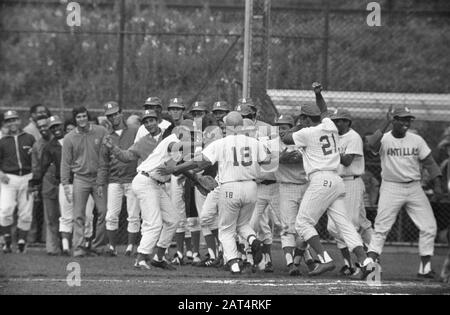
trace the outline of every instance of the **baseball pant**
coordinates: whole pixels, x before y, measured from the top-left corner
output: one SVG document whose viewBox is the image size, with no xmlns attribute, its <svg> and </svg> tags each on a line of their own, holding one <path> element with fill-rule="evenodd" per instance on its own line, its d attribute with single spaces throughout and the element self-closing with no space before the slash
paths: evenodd
<svg viewBox="0 0 450 315">
<path fill-rule="evenodd" d="M 186 210 L 184 198 L 184 187 L 185 179 L 183 176 L 179 177 L 171 175 L 171 199 L 174 206 L 178 213 L 179 221 L 176 231 L 176 233 L 180 233 L 187 232 L 186 221 Z"/>
<path fill-rule="evenodd" d="M 59 224 L 60 211 L 58 199 L 47 198 L 45 196 L 43 199 L 44 211 L 44 215 L 46 230 L 46 249 L 47 253 L 56 254 L 60 252 Z"/>
<path fill-rule="evenodd" d="M 243 181 L 241 182 L 235 182 L 225 183 L 220 186 L 219 199 L 219 240 L 222 244 L 225 258 L 228 261 L 241 257 L 236 245 L 235 235 L 237 234 L 246 241 L 250 235 L 255 235 L 255 231 L 251 227 L 250 222 L 256 202 L 257 196 L 257 184 L 253 181 Z"/>
<path fill-rule="evenodd" d="M 319 171 L 310 174 L 310 183 L 302 200 L 297 218 L 295 227 L 300 236 L 307 241 L 311 238 L 318 235 L 315 226 L 323 214 L 327 211 L 329 218 L 334 221 L 338 232 L 342 236 L 350 251 L 359 246 L 362 246 L 362 241 L 360 236 L 357 232 L 346 212 L 344 199 L 345 189 L 342 178 L 332 171 Z"/>
<path fill-rule="evenodd" d="M 118 183 L 108 183 L 107 202 L 106 229 L 110 231 L 114 231 L 118 230 L 119 226 L 119 217 L 122 207 L 123 196 L 127 197 L 126 198 L 127 211 L 128 215 L 127 219 L 128 223 L 127 231 L 130 233 L 138 233 L 140 230 L 140 210 L 136 196 L 132 190 L 131 183 L 120 184 Z"/>
<path fill-rule="evenodd" d="M 65 196 L 64 189 L 62 184 L 60 184 L 59 189 L 59 193 L 58 197 L 59 201 L 61 215 L 59 219 L 59 232 L 64 233 L 72 233 L 73 227 L 73 203 L 68 202 Z M 85 218 L 85 223 L 84 238 L 91 238 L 93 234 L 93 212 L 95 204 L 93 199 L 90 194 L 86 205 Z M 69 185 L 71 191 L 73 191 L 73 185 Z M 72 196 L 73 199 L 73 192 Z"/>
<path fill-rule="evenodd" d="M 432 256 L 434 253 L 434 242 L 437 231 L 437 224 L 430 204 L 421 186 L 420 180 L 409 183 L 398 183 L 383 181 L 380 188 L 380 197 L 378 207 L 378 212 L 375 220 L 374 233 L 368 250 L 381 255 L 384 244 L 389 232 L 396 220 L 398 214 L 402 207 L 404 206 L 409 216 L 420 231 L 419 238 L 419 252 L 421 256 Z"/>
<path fill-rule="evenodd" d="M 92 243 L 92 247 L 97 250 L 106 243 L 106 226 L 105 222 L 106 212 L 106 197 L 107 191 L 106 187 L 103 187 L 102 197 L 98 196 L 97 191 L 96 178 L 90 178 L 75 176 L 73 184 L 73 215 L 74 219 L 73 238 L 73 247 L 75 251 L 80 250 L 84 250 L 85 224 L 86 219 L 85 217 L 87 202 L 90 195 L 93 197 L 98 214 L 95 237 Z"/>
<path fill-rule="evenodd" d="M 363 238 L 364 244 L 369 244 L 372 233 L 372 224 L 367 218 L 364 203 L 364 194 L 365 188 L 364 183 L 360 177 L 355 179 L 351 178 L 347 179 L 344 178 L 345 194 L 344 201 L 345 199 L 345 207 L 347 214 L 354 226 Z M 327 229 L 337 242 L 337 248 L 342 249 L 347 247 L 344 241 L 337 231 L 335 223 L 329 219 Z"/>
<path fill-rule="evenodd" d="M 163 184 L 160 184 L 156 181 L 142 174 L 137 174 L 133 180 L 132 184 L 132 188 L 138 199 L 141 210 L 142 221 L 142 237 L 137 251 L 142 254 L 150 254 L 155 246 L 163 248 L 168 248 L 175 233 L 179 220 L 178 213 L 173 205 Z"/>
<path fill-rule="evenodd" d="M 276 183 L 268 185 L 260 184 L 257 185 L 257 199 L 254 211 L 251 220 L 250 224 L 252 228 L 258 233 L 258 238 L 266 244 L 272 244 L 273 240 L 273 236 L 272 229 L 269 223 L 269 211 L 271 206 L 274 216 L 274 217 L 278 217 L 276 221 L 279 221 L 279 185 Z"/>
<path fill-rule="evenodd" d="M 282 248 L 289 247 L 296 247 L 298 235 L 295 229 L 295 224 L 296 220 L 299 210 L 302 199 L 307 189 L 308 185 L 304 184 L 303 185 L 297 184 L 288 184 L 280 183 L 280 204 L 279 202 L 280 210 L 280 217 L 282 226 L 281 239 Z"/>
<path fill-rule="evenodd" d="M 218 209 L 219 205 L 220 187 L 217 187 L 207 195 L 202 208 L 200 218 L 200 223 L 202 230 L 203 235 L 209 235 L 207 233 L 211 234 L 211 230 L 218 229 Z"/>
<path fill-rule="evenodd" d="M 200 223 L 200 220 L 201 214 L 206 197 L 202 194 L 200 192 L 196 187 L 194 191 L 195 204 L 198 212 L 198 217 L 191 217 L 187 218 L 187 227 L 190 232 L 195 232 L 202 231 L 203 235 L 207 235 L 211 234 L 211 231 L 206 226 L 203 230 Z"/>
<path fill-rule="evenodd" d="M 27 193 L 29 180 L 33 177 L 31 173 L 23 176 L 19 176 L 11 174 L 6 174 L 9 178 L 9 183 L 7 184 L 1 183 L 0 208 L 0 226 L 12 226 L 14 223 L 14 211 L 17 205 L 18 211 L 18 217 L 17 228 L 23 231 L 29 231 L 31 226 L 33 203 L 33 197 Z"/>
</svg>

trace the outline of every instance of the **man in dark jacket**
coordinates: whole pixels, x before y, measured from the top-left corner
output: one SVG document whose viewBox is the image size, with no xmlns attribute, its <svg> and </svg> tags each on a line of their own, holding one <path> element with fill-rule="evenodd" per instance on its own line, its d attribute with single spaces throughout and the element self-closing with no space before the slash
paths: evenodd
<svg viewBox="0 0 450 315">
<path fill-rule="evenodd" d="M 18 251 L 24 254 L 26 247 L 26 242 L 28 231 L 30 230 L 32 217 L 33 199 L 28 193 L 28 185 L 29 181 L 32 177 L 31 171 L 32 167 L 31 162 L 31 150 L 35 140 L 33 136 L 22 131 L 19 127 L 21 123 L 18 115 L 16 111 L 7 111 L 5 114 L 5 125 L 9 130 L 9 134 L 0 139 L 0 179 L 1 185 L 0 208 L 0 234 L 4 235 L 5 244 L 2 250 L 6 253 L 11 253 L 11 228 L 14 222 L 13 216 L 16 205 L 18 208 L 18 222 L 17 226 L 18 238 Z"/>
</svg>

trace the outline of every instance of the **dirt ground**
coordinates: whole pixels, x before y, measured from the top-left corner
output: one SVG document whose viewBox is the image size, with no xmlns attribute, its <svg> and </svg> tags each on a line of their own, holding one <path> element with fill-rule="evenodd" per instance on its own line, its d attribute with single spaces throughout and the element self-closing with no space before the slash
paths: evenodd
<svg viewBox="0 0 450 315">
<path fill-rule="evenodd" d="M 437 280 L 421 281 L 416 278 L 419 259 L 414 248 L 387 248 L 382 257 L 382 266 L 383 270 L 381 282 L 378 286 L 370 286 L 364 281 L 354 281 L 338 276 L 337 272 L 342 263 L 334 246 L 327 245 L 328 250 L 338 263 L 338 267 L 335 271 L 313 278 L 306 276 L 306 268 L 303 268 L 303 276 L 290 278 L 284 265 L 280 244 L 275 243 L 272 253 L 274 260 L 275 273 L 270 274 L 259 272 L 248 275 L 232 276 L 222 269 L 193 267 L 189 265 L 178 267 L 176 271 L 168 271 L 157 269 L 142 271 L 133 269 L 134 259 L 123 256 L 124 249 L 120 248 L 119 257 L 93 257 L 78 259 L 67 257 L 48 257 L 43 248 L 30 248 L 26 255 L 14 254 L 0 254 L 0 295 L 15 294 L 83 294 L 92 295 L 96 294 L 157 295 L 297 295 L 320 294 L 450 294 L 450 285 L 441 283 Z M 67 267 L 70 262 L 78 262 L 81 270 L 81 286 L 69 286 L 66 280 L 69 274 Z M 434 270 L 439 274 L 447 249 L 441 248 L 436 250 L 436 255 L 433 259 Z"/>
</svg>

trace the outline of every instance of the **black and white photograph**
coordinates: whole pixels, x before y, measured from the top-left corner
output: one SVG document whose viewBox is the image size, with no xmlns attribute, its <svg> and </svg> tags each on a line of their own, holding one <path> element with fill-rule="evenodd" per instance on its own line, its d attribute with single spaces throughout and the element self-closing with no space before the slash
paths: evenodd
<svg viewBox="0 0 450 315">
<path fill-rule="evenodd" d="M 0 5 L 0 295 L 149 295 L 170 298 L 167 308 L 170 312 L 277 311 L 282 305 L 277 297 L 292 299 L 299 295 L 450 295 L 450 1 L 437 0 L 1 0 Z"/>
</svg>

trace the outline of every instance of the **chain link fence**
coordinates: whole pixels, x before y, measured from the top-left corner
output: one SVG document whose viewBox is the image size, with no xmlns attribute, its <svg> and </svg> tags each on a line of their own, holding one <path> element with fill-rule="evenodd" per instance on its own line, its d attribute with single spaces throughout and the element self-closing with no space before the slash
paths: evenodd
<svg viewBox="0 0 450 315">
<path fill-rule="evenodd" d="M 119 0 L 115 1 L 94 0 L 78 1 L 81 7 L 81 27 L 69 27 L 66 22 L 68 1 L 29 1 L 19 0 L 1 2 L 0 107 L 2 111 L 13 108 L 25 112 L 33 103 L 44 103 L 55 112 L 69 117 L 72 106 L 83 105 L 100 115 L 103 102 L 118 99 L 127 113 L 139 113 L 147 96 L 159 96 L 165 105 L 171 97 L 183 97 L 190 104 L 197 100 L 204 100 L 211 106 L 215 100 L 225 100 L 232 104 L 241 96 L 243 55 L 244 1 Z M 443 163 L 448 155 L 436 147 L 450 119 L 450 101 L 448 96 L 450 92 L 448 47 L 450 40 L 450 5 L 445 1 L 437 0 L 429 2 L 409 0 L 405 1 L 393 0 L 378 1 L 381 7 L 381 27 L 369 27 L 366 22 L 369 12 L 366 8 L 368 1 L 346 0 L 300 1 L 272 1 L 268 68 L 268 94 L 279 112 L 295 115 L 300 102 L 312 101 L 310 88 L 312 81 L 321 81 L 325 89 L 324 96 L 331 108 L 343 107 L 351 110 L 354 116 L 353 128 L 363 136 L 373 132 L 381 124 L 389 104 L 403 104 L 422 112 L 412 126 L 426 140 L 438 162 Z M 366 154 L 366 203 L 369 219 L 375 219 L 381 168 L 377 158 Z M 387 240 L 394 242 L 417 242 L 419 232 L 403 210 Z M 440 233 L 450 224 L 449 202 L 432 203 Z M 120 226 L 124 241 L 126 236 L 126 212 L 122 210 Z M 328 238 L 325 221 L 320 221 L 319 228 L 322 237 Z M 423 185 L 433 197 L 425 179 Z"/>
</svg>

